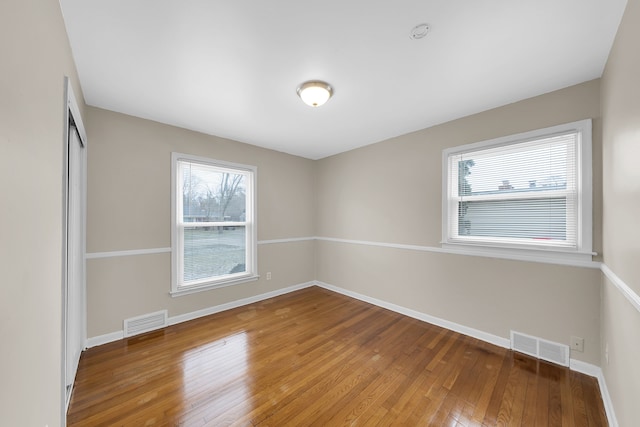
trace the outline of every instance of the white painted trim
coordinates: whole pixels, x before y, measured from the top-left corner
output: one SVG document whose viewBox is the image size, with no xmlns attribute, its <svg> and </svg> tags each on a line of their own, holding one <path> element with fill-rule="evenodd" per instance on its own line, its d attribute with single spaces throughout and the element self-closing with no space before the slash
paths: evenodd
<svg viewBox="0 0 640 427">
<path fill-rule="evenodd" d="M 432 316 L 410 309 L 387 302 L 322 282 L 316 280 L 315 284 L 320 287 L 357 299 L 386 309 L 454 331 L 504 348 L 510 349 L 511 343 L 509 339 L 498 336 L 482 331 Z M 594 377 L 598 380 L 600 390 L 608 421 L 610 427 L 619 427 L 614 411 L 612 401 L 607 388 L 603 373 L 600 367 L 574 359 L 570 359 L 569 364 L 569 369 Z"/>
<path fill-rule="evenodd" d="M 67 97 L 66 101 L 68 110 L 70 111 L 72 119 L 80 137 L 81 144 L 86 148 L 87 140 L 87 135 L 76 99 L 71 82 L 70 77 L 65 77 L 65 88 L 67 92 Z"/>
<path fill-rule="evenodd" d="M 345 295 L 407 316 L 469 336 L 505 348 L 510 348 L 510 340 L 506 338 L 498 336 L 482 331 L 439 318 L 398 305 L 374 298 L 319 281 L 315 281 L 316 285 L 325 289 Z"/>
<path fill-rule="evenodd" d="M 602 369 L 599 367 L 582 361 L 571 359 L 570 364 L 570 369 L 596 378 L 600 389 L 603 402 L 608 421 L 609 427 L 618 427 L 619 425 L 616 418 L 612 401 L 606 383 Z"/>
<path fill-rule="evenodd" d="M 596 378 L 603 373 L 601 368 L 595 365 L 589 364 L 589 363 L 574 359 L 570 359 L 570 364 L 569 366 L 571 370 L 585 374 Z"/>
<path fill-rule="evenodd" d="M 86 348 L 90 348 L 120 340 L 124 338 L 124 330 L 119 330 L 121 331 L 117 331 L 101 335 L 89 338 L 86 343 Z"/>
<path fill-rule="evenodd" d="M 607 278 L 640 313 L 640 296 L 632 289 L 620 278 L 605 264 L 603 262 L 601 265 L 601 270 Z"/>
<path fill-rule="evenodd" d="M 251 297 L 246 298 L 192 312 L 181 315 L 169 317 L 168 324 L 172 325 L 195 319 L 239 307 L 247 305 L 267 299 L 286 294 L 295 291 L 313 286 L 316 283 L 312 281 L 305 283 L 291 286 Z"/>
<path fill-rule="evenodd" d="M 314 282 L 320 287 L 390 310 L 420 320 L 473 337 L 492 344 L 509 349 L 511 349 L 511 340 L 482 331 L 432 316 L 410 309 L 390 303 L 319 281 Z M 569 365 L 571 369 L 597 378 L 602 372 L 599 367 L 585 362 L 570 358 Z M 540 339 L 538 337 L 533 338 Z"/>
<path fill-rule="evenodd" d="M 550 258 L 544 260 L 539 257 L 532 257 L 510 253 L 501 253 L 493 255 L 470 250 L 427 246 L 413 245 L 348 239 L 314 236 L 307 237 L 276 239 L 258 241 L 257 244 L 262 245 L 310 241 L 314 240 L 379 247 L 428 252 L 468 256 L 477 256 L 502 259 L 560 265 L 599 269 L 601 268 L 601 263 L 594 261 L 570 261 Z M 129 256 L 164 253 L 171 253 L 171 247 L 164 248 L 155 248 L 132 250 L 86 253 L 86 259 L 92 259 Z"/>
<path fill-rule="evenodd" d="M 71 397 L 73 394 L 73 393 L 75 386 L 75 379 L 71 386 L 67 396 L 65 398 L 65 412 L 64 410 L 65 417 L 66 419 L 66 414 L 68 413 Z M 66 386 L 65 388 L 65 394 L 66 392 Z"/>
<path fill-rule="evenodd" d="M 119 251 L 101 252 L 87 253 L 85 256 L 86 259 L 96 259 L 100 258 L 121 257 L 128 256 L 143 255 L 163 253 L 171 253 L 171 247 L 167 247 L 165 248 L 153 248 L 147 249 L 127 250 Z"/>
<path fill-rule="evenodd" d="M 495 335 L 419 312 L 411 309 L 370 297 L 319 281 L 311 281 L 223 304 L 168 318 L 168 325 L 173 325 L 261 301 L 313 286 L 318 286 L 398 313 L 466 335 L 510 350 L 511 344 L 509 339 Z M 570 369 L 597 378 L 610 427 L 619 427 L 615 415 L 612 403 L 601 368 L 575 359 L 570 359 Z M 124 331 L 116 331 L 111 333 L 89 338 L 86 343 L 86 349 L 124 339 Z"/>
<path fill-rule="evenodd" d="M 532 257 L 524 255 L 503 252 L 498 254 L 481 253 L 477 251 L 437 247 L 424 246 L 389 243 L 345 239 L 322 237 L 316 237 L 316 240 L 352 244 L 390 248 L 429 252 L 469 256 L 474 256 L 521 261 L 571 266 L 589 268 L 599 269 L 601 263 L 593 261 L 573 261 L 561 259 L 552 259 L 554 258 L 543 259 L 539 257 Z"/>
<path fill-rule="evenodd" d="M 82 348 L 82 341 L 86 341 L 87 308 L 86 299 L 86 225 L 87 209 L 86 205 L 87 195 L 87 135 L 69 76 L 64 76 L 63 81 L 64 88 L 63 127 L 62 192 L 62 248 L 62 269 L 62 286 L 61 293 L 62 297 L 61 336 L 61 364 L 62 396 L 61 426 L 66 426 L 66 416 L 70 402 Z M 76 355 L 69 355 L 67 336 L 69 325 L 68 320 L 69 306 L 68 301 L 68 240 L 69 200 L 69 150 L 71 125 L 75 128 L 81 147 L 80 167 L 81 221 L 81 232 L 82 236 L 81 249 L 81 298 L 79 334 L 81 347 Z M 71 357 L 75 358 L 71 362 L 74 368 L 74 379 L 71 383 L 69 392 L 67 394 L 68 361 Z"/>
<path fill-rule="evenodd" d="M 282 295 L 295 291 L 313 286 L 317 283 L 312 281 L 288 287 L 246 298 L 184 314 L 169 317 L 167 321 L 167 325 L 173 325 L 239 307 Z M 87 341 L 86 347 L 89 348 L 120 340 L 124 338 L 124 331 L 121 330 L 90 338 Z"/>
<path fill-rule="evenodd" d="M 631 304 L 640 312 L 640 296 L 632 289 L 603 262 L 601 265 L 601 270 L 604 275 Z M 613 403 L 607 387 L 603 372 L 600 368 L 597 368 L 596 374 L 601 392 L 603 401 L 609 424 L 612 427 L 618 427 L 619 425 L 615 415 Z"/>
<path fill-rule="evenodd" d="M 576 262 L 591 261 L 585 254 L 592 253 L 592 123 L 592 119 L 588 118 L 578 121 L 501 137 L 445 149 L 442 154 L 442 242 L 452 244 L 465 244 L 464 238 L 460 236 L 450 236 L 450 230 L 457 228 L 457 217 L 452 210 L 457 203 L 451 204 L 451 185 L 456 185 L 450 181 L 450 156 L 472 153 L 483 150 L 516 145 L 558 135 L 576 132 L 578 136 L 576 143 L 576 156 L 578 208 L 576 215 L 577 223 Z M 495 247 L 489 240 L 477 242 L 478 249 Z M 527 256 L 533 257 L 543 256 L 531 251 Z M 570 253 L 565 253 L 560 256 L 570 257 Z M 549 251 L 553 251 L 553 247 L 547 247 Z M 517 248 L 521 246 L 514 242 Z M 565 262 L 573 262 L 569 259 Z M 526 248 L 526 244 L 521 247 Z"/>
<path fill-rule="evenodd" d="M 596 378 L 597 378 L 604 406 L 608 421 L 609 427 L 619 427 L 619 425 L 616 417 L 612 400 L 607 387 L 604 375 L 601 369 L 600 369 L 598 374 Z"/>
<path fill-rule="evenodd" d="M 246 276 L 246 275 L 239 278 L 222 282 L 210 283 L 206 283 L 202 285 L 198 286 L 194 285 L 187 287 L 182 287 L 179 289 L 170 291 L 171 297 L 178 297 L 182 296 L 196 293 L 204 291 L 216 289 L 240 284 L 254 281 L 259 280 L 260 276 L 256 275 Z"/>
<path fill-rule="evenodd" d="M 257 252 L 258 220 L 257 207 L 257 175 L 258 171 L 256 166 L 236 163 L 183 153 L 171 152 L 171 295 L 176 296 L 195 289 L 206 290 L 242 282 L 228 277 L 232 275 L 213 276 L 194 281 L 188 281 L 183 277 L 184 261 L 183 257 L 184 237 L 184 229 L 188 224 L 184 222 L 181 215 L 183 202 L 182 187 L 181 165 L 198 164 L 221 173 L 231 172 L 244 176 L 245 194 L 245 221 L 239 221 L 234 224 L 242 223 L 245 229 L 245 272 L 248 277 L 257 279 L 258 269 Z M 206 223 L 190 223 L 195 227 L 206 227 Z"/>
<path fill-rule="evenodd" d="M 258 245 L 272 244 L 285 243 L 297 242 L 302 241 L 311 241 L 317 239 L 314 237 L 301 237 L 299 238 L 289 238 L 279 239 L 265 240 L 257 241 Z"/>
<path fill-rule="evenodd" d="M 465 243 L 458 242 L 452 243 L 441 243 L 443 249 L 449 249 L 469 255 L 485 256 L 495 258 L 514 259 L 526 261 L 550 263 L 557 264 L 577 266 L 581 266 L 592 263 L 592 257 L 598 254 L 595 252 L 583 252 L 563 250 L 559 248 L 552 249 L 546 248 L 496 246 L 485 246 L 481 244 Z M 599 268 L 597 265 L 592 268 Z"/>
<path fill-rule="evenodd" d="M 163 247 L 161 248 L 153 248 L 132 250 L 112 251 L 88 253 L 85 256 L 86 259 L 92 259 L 116 257 L 132 256 L 163 253 L 171 253 L 171 247 Z M 311 236 L 311 237 L 288 238 L 256 241 L 258 245 L 286 243 L 305 241 L 312 241 L 317 238 Z"/>
</svg>

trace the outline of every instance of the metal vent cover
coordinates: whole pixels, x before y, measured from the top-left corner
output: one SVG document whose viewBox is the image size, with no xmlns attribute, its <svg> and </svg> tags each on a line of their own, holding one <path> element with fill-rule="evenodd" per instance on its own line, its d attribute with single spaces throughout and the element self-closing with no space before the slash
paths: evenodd
<svg viewBox="0 0 640 427">
<path fill-rule="evenodd" d="M 547 361 L 564 366 L 569 366 L 569 346 L 549 341 L 538 337 L 532 336 L 511 330 L 511 348 L 516 351 Z"/>
<path fill-rule="evenodd" d="M 151 331 L 157 329 L 167 326 L 168 322 L 167 323 L 168 316 L 167 309 L 155 312 L 146 314 L 124 320 L 124 337 L 128 337 Z"/>
</svg>

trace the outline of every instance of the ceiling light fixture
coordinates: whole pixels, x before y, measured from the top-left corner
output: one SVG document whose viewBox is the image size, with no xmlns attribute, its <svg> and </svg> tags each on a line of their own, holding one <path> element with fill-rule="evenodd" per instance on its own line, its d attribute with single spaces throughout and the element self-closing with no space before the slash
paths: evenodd
<svg viewBox="0 0 640 427">
<path fill-rule="evenodd" d="M 306 81 L 297 88 L 296 92 L 303 102 L 310 106 L 315 107 L 321 106 L 329 100 L 333 93 L 333 89 L 328 83 L 321 81 Z"/>
</svg>

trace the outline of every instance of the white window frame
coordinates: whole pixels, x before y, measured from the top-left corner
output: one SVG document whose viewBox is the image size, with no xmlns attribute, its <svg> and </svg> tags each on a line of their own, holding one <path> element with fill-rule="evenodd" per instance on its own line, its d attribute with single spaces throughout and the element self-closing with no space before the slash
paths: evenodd
<svg viewBox="0 0 640 427">
<path fill-rule="evenodd" d="M 536 261 L 547 261 L 573 263 L 591 262 L 596 253 L 592 251 L 592 119 L 579 121 L 474 143 L 443 150 L 442 165 L 442 248 L 465 254 Z M 494 148 L 505 147 L 567 133 L 576 131 L 579 135 L 576 147 L 576 177 L 578 189 L 576 247 L 533 245 L 525 243 L 496 243 L 490 238 L 461 238 L 450 235 L 453 223 L 457 223 L 458 209 L 458 201 L 452 199 L 452 185 L 458 186 L 457 182 L 450 182 L 449 160 L 449 156 Z"/>
<path fill-rule="evenodd" d="M 257 267 L 257 215 L 256 211 L 257 203 L 257 167 L 234 163 L 186 154 L 172 152 L 171 182 L 172 260 L 172 273 L 171 296 L 178 296 L 253 281 L 259 278 Z M 185 223 L 178 213 L 182 211 L 182 178 L 178 172 L 178 164 L 181 160 L 227 170 L 232 173 L 241 173 L 247 176 L 246 188 L 247 194 L 246 217 L 244 222 L 211 222 Z M 215 277 L 211 277 L 188 283 L 182 282 L 183 272 L 183 252 L 184 226 L 192 227 L 231 226 L 245 226 L 246 240 L 246 272 Z"/>
</svg>

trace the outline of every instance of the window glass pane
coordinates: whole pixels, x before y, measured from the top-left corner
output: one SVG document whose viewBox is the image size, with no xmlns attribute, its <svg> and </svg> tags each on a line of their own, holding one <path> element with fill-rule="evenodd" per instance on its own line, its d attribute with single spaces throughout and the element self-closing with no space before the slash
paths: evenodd
<svg viewBox="0 0 640 427">
<path fill-rule="evenodd" d="M 534 239 L 541 242 L 553 240 L 566 241 L 567 223 L 566 225 L 567 211 L 566 198 L 550 198 L 546 199 L 530 199 L 465 201 L 459 203 L 459 211 L 458 232 L 460 236 L 492 237 Z"/>
<path fill-rule="evenodd" d="M 181 162 L 183 209 L 182 215 L 184 222 L 246 221 L 246 175 L 230 172 L 223 169 L 197 163 Z"/>
<path fill-rule="evenodd" d="M 246 272 L 246 231 L 244 226 L 216 226 L 214 227 L 185 227 L 184 232 L 184 282 L 194 281 L 211 277 Z"/>
</svg>

